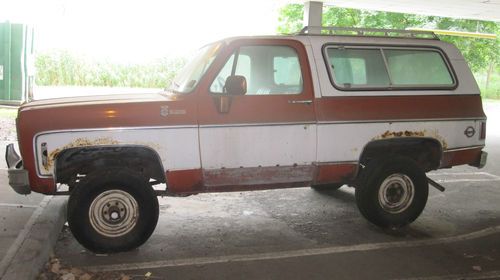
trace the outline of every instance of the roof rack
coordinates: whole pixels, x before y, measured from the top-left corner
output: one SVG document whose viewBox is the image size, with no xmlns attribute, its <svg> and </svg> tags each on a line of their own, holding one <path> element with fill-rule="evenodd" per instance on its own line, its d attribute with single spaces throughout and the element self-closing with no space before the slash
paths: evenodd
<svg viewBox="0 0 500 280">
<path fill-rule="evenodd" d="M 344 27 L 322 26 L 305 26 L 297 35 L 337 35 L 379 37 L 411 38 L 420 39 L 432 39 L 439 40 L 438 36 L 432 31 L 410 30 L 387 29 L 365 28 Z"/>
</svg>

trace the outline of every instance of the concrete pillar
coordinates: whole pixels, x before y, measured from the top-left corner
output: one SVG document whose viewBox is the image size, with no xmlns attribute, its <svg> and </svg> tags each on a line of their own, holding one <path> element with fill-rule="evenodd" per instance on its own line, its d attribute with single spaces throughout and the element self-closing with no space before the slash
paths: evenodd
<svg viewBox="0 0 500 280">
<path fill-rule="evenodd" d="M 304 3 L 304 14 L 303 18 L 304 20 L 303 25 L 305 26 L 314 27 L 318 27 L 322 26 L 322 14 L 323 2 L 317 1 L 308 1 Z"/>
</svg>

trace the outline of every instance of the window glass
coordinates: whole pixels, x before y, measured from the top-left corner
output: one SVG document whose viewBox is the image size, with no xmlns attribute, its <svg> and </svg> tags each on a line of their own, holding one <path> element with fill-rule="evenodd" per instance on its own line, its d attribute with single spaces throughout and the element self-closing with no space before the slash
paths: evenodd
<svg viewBox="0 0 500 280">
<path fill-rule="evenodd" d="M 300 64 L 297 56 L 291 56 L 287 57 L 274 57 L 274 83 L 278 85 L 293 86 L 300 86 L 302 81 L 301 80 Z"/>
<path fill-rule="evenodd" d="M 386 57 L 390 75 L 394 85 L 401 85 L 405 86 L 414 85 L 453 85 L 453 80 L 441 55 L 437 51 L 419 50 L 406 50 L 384 49 L 384 53 Z"/>
<path fill-rule="evenodd" d="M 210 91 L 214 93 L 223 93 L 225 81 L 229 75 L 240 75 L 245 77 L 247 81 L 247 95 L 295 94 L 302 92 L 303 86 L 302 75 L 299 61 L 297 53 L 292 48 L 284 46 L 245 46 L 238 49 L 228 60 L 215 79 L 210 87 Z M 230 73 L 234 70 L 234 73 Z"/>
<path fill-rule="evenodd" d="M 333 78 L 336 85 L 343 88 L 360 87 L 388 87 L 390 84 L 389 79 L 380 50 L 376 49 L 357 49 L 335 48 L 328 48 L 327 53 L 331 69 L 333 73 Z"/>
<path fill-rule="evenodd" d="M 223 93 L 223 91 L 226 79 L 231 75 L 232 68 L 234 64 L 234 59 L 235 55 L 233 54 L 226 63 L 215 79 L 210 88 L 210 91 L 214 93 Z M 236 68 L 235 75 L 245 76 L 248 84 L 251 79 L 250 71 L 251 65 L 250 57 L 246 55 L 238 55 L 238 62 Z"/>
<path fill-rule="evenodd" d="M 441 54 L 437 51 L 429 49 L 409 49 L 385 47 L 375 48 L 327 47 L 326 54 L 330 69 L 330 73 L 333 81 L 336 86 L 343 89 L 370 88 L 376 89 L 393 88 L 401 88 L 450 87 L 454 85 L 454 80 Z"/>
<path fill-rule="evenodd" d="M 213 61 L 221 46 L 221 43 L 216 43 L 204 47 L 197 52 L 192 60 L 185 65 L 179 72 L 170 85 L 169 90 L 178 93 L 187 93 L 192 91 Z"/>
</svg>

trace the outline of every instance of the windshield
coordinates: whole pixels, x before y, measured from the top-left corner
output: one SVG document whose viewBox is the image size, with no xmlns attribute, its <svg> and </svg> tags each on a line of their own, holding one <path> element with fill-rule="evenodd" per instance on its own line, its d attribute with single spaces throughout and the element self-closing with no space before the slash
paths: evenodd
<svg viewBox="0 0 500 280">
<path fill-rule="evenodd" d="M 183 68 L 177 75 L 168 89 L 172 91 L 178 93 L 187 93 L 192 91 L 213 61 L 217 53 L 221 46 L 221 42 L 218 42 L 204 47 L 198 50 L 193 59 L 188 63 Z"/>
</svg>

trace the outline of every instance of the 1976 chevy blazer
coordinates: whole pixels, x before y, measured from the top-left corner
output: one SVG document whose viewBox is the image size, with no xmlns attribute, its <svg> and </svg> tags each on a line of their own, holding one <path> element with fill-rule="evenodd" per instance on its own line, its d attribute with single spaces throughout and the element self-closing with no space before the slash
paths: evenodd
<svg viewBox="0 0 500 280">
<path fill-rule="evenodd" d="M 155 229 L 159 213 L 157 195 L 186 195 L 207 192 L 238 191 L 310 186 L 316 189 L 336 189 L 344 185 L 355 187 L 356 201 L 361 214 L 374 224 L 384 227 L 399 227 L 411 223 L 422 213 L 427 201 L 429 184 L 441 189 L 440 185 L 426 177 L 427 171 L 467 164 L 477 167 L 485 166 L 487 155 L 484 151 L 486 121 L 478 86 L 462 55 L 453 45 L 441 41 L 432 33 L 405 31 L 319 27 L 306 29 L 294 36 L 240 37 L 215 42 L 200 49 L 163 93 L 70 98 L 29 102 L 19 108 L 17 126 L 20 156 L 11 144 L 6 151 L 10 185 L 20 194 L 38 193 L 69 195 L 67 217 L 72 234 L 85 247 L 96 252 L 116 252 L 138 247 L 146 241 Z"/>
</svg>

